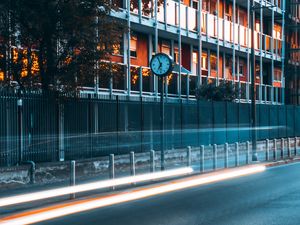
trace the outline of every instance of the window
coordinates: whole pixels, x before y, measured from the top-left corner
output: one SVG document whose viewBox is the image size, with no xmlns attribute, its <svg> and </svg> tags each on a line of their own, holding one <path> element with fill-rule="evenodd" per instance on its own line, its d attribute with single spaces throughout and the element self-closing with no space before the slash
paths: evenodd
<svg viewBox="0 0 300 225">
<path fill-rule="evenodd" d="M 212 0 L 210 3 L 210 13 L 216 15 L 217 13 L 217 2 L 214 0 Z"/>
<path fill-rule="evenodd" d="M 281 29 L 280 25 L 275 24 L 274 27 L 273 31 L 273 35 L 275 39 L 281 39 Z"/>
<path fill-rule="evenodd" d="M 130 45 L 130 56 L 133 57 L 137 57 L 137 36 L 136 34 L 132 34 L 131 36 Z"/>
<path fill-rule="evenodd" d="M 211 69 L 212 71 L 216 71 L 217 69 L 217 57 L 215 53 L 211 53 L 210 58 Z"/>
<path fill-rule="evenodd" d="M 174 61 L 175 63 L 179 63 L 179 51 L 177 43 L 174 47 Z"/>
<path fill-rule="evenodd" d="M 123 42 L 121 41 L 118 43 L 113 44 L 112 48 L 113 46 L 113 55 L 122 55 L 123 53 Z"/>
<path fill-rule="evenodd" d="M 210 0 L 203 0 L 202 3 L 202 10 L 207 11 L 209 11 L 209 7 L 208 6 L 209 2 L 208 1 Z"/>
<path fill-rule="evenodd" d="M 170 55 L 171 51 L 170 44 L 168 41 L 161 41 L 161 52 L 166 54 L 169 55 Z"/>
<path fill-rule="evenodd" d="M 192 57 L 192 73 L 195 74 L 197 73 L 198 59 L 198 53 L 197 52 L 193 52 Z"/>
<path fill-rule="evenodd" d="M 244 70 L 244 66 L 243 63 L 240 63 L 239 66 L 239 76 L 244 76 L 244 72 L 243 74 Z"/>
<path fill-rule="evenodd" d="M 202 66 L 202 70 L 207 70 L 208 68 L 207 53 L 206 52 L 202 52 L 201 63 L 202 63 L 201 68 Z"/>
<path fill-rule="evenodd" d="M 229 3 L 226 3 L 225 8 L 225 19 L 228 21 L 232 21 L 232 18 L 230 14 L 230 7 Z"/>
<path fill-rule="evenodd" d="M 274 80 L 277 81 L 281 81 L 281 69 L 279 68 L 274 68 Z"/>
<path fill-rule="evenodd" d="M 192 3 L 192 7 L 197 10 L 198 8 L 198 1 L 193 0 Z"/>
</svg>

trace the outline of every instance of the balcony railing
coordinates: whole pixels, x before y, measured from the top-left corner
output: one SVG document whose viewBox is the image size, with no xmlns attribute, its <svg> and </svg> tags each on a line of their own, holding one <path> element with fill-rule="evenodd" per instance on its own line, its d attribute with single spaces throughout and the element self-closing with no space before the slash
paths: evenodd
<svg viewBox="0 0 300 225">
<path fill-rule="evenodd" d="M 106 68 L 106 73 L 100 72 L 99 83 L 99 91 L 126 95 L 127 94 L 143 96 L 158 96 L 160 92 L 160 85 L 157 85 L 156 80 L 152 74 L 150 68 L 146 67 L 134 66 L 130 66 L 130 77 L 126 76 L 127 67 L 125 64 L 115 63 L 110 63 Z M 179 98 L 177 97 L 195 99 L 195 93 L 199 77 L 195 74 L 188 74 L 182 73 L 180 80 L 178 72 L 174 72 L 167 77 L 165 87 L 168 98 Z M 257 101 L 265 103 L 283 103 L 281 95 L 282 91 L 282 87 L 274 87 L 270 85 L 266 85 L 257 83 Z M 251 99 L 250 86 L 250 82 L 238 81 L 237 78 L 229 80 L 240 90 L 238 100 L 242 102 L 247 102 Z M 204 83 L 214 82 L 217 78 L 212 76 L 202 75 L 201 78 L 201 82 Z M 228 78 L 219 77 L 219 82 Z"/>
<path fill-rule="evenodd" d="M 201 11 L 201 30 L 202 34 L 210 38 L 218 38 L 222 41 L 236 44 L 243 47 L 247 47 L 251 48 L 251 30 L 246 27 L 236 23 L 235 24 L 230 21 L 220 18 L 217 23 L 218 17 L 205 11 Z M 158 6 L 158 22 L 169 24 L 167 25 L 178 27 L 179 25 L 179 19 L 181 28 L 190 32 L 197 32 L 198 28 L 198 14 L 199 12 L 195 9 L 179 3 L 172 0 L 166 0 L 167 11 L 165 12 L 163 3 Z M 260 32 L 254 31 L 254 46 L 257 51 L 262 49 L 265 53 L 272 54 L 272 41 L 273 43 L 273 52 L 277 57 L 281 57 L 282 47 L 282 41 L 278 39 L 273 38 L 265 34 L 261 34 Z M 148 8 L 143 8 L 143 3 L 141 10 L 142 16 L 148 18 L 154 18 L 154 13 L 151 9 L 151 1 L 147 7 Z M 130 11 L 134 14 L 139 14 L 139 10 L 135 8 Z M 180 7 L 180 19 L 179 16 L 179 5 Z"/>
</svg>

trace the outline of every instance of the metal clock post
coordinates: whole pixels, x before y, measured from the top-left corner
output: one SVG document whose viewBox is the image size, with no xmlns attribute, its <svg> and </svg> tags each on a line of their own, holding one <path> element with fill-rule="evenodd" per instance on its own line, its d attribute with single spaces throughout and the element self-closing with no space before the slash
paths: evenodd
<svg viewBox="0 0 300 225">
<path fill-rule="evenodd" d="M 165 95 L 164 87 L 164 83 L 165 77 L 169 75 L 172 71 L 174 67 L 173 59 L 168 55 L 163 53 L 156 53 L 152 58 L 150 62 L 150 66 L 152 73 L 160 78 L 161 82 L 161 88 L 160 109 L 160 125 L 161 133 L 160 131 L 161 152 L 161 170 L 165 170 L 165 166 L 164 161 L 165 163 L 164 150 L 164 93 Z"/>
</svg>

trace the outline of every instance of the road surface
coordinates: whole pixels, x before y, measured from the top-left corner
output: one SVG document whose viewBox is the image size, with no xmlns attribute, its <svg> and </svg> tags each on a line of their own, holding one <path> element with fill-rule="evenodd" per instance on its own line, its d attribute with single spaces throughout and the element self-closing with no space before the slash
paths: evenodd
<svg viewBox="0 0 300 225">
<path fill-rule="evenodd" d="M 56 225 L 67 224 L 78 225 L 80 224 L 123 225 L 199 225 L 203 224 L 208 225 L 265 225 L 279 225 L 300 224 L 300 163 L 271 168 L 262 173 L 207 185 L 165 194 L 143 199 L 71 215 L 39 223 L 45 225 Z"/>
</svg>

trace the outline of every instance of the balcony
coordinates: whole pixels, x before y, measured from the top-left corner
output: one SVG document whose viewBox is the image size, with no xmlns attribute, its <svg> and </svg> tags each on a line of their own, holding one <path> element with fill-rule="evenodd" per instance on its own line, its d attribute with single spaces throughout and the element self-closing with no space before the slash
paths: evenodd
<svg viewBox="0 0 300 225">
<path fill-rule="evenodd" d="M 204 41 L 211 41 L 215 44 L 217 39 L 219 39 L 219 44 L 223 46 L 232 47 L 231 44 L 235 44 L 235 48 L 239 50 L 242 48 L 246 51 L 247 47 L 251 48 L 251 30 L 244 26 L 224 19 L 218 17 L 205 11 L 201 11 L 201 31 Z M 164 10 L 164 5 L 162 2 L 158 7 L 158 12 L 157 16 L 159 23 L 166 26 L 168 31 L 173 27 L 176 29 L 180 26 L 182 35 L 186 35 L 192 38 L 198 38 L 198 26 L 199 22 L 198 17 L 198 11 L 195 9 L 171 0 L 166 0 L 167 11 Z M 264 57 L 272 58 L 272 56 L 277 60 L 281 60 L 282 44 L 282 40 L 273 38 L 271 36 L 255 31 L 255 38 L 254 43 L 257 54 L 261 51 Z M 146 20 L 151 20 L 155 18 L 154 12 L 151 9 L 151 3 L 145 8 L 143 3 L 141 9 L 135 8 L 131 8 L 131 14 Z M 137 5 L 136 1 L 133 5 Z M 180 16 L 179 13 L 179 6 L 180 8 Z"/>
<path fill-rule="evenodd" d="M 102 74 L 99 81 L 99 92 L 121 95 L 128 95 L 129 92 L 131 96 L 139 96 L 155 98 L 159 96 L 160 90 L 149 67 L 131 66 L 130 69 L 131 73 L 130 78 L 126 75 L 127 65 L 119 63 L 112 63 L 109 67 L 109 72 Z M 178 72 L 174 72 L 167 77 L 165 87 L 167 97 L 171 99 L 174 98 L 178 99 L 178 97 L 185 99 L 196 99 L 195 92 L 199 77 L 195 74 L 186 74 L 182 73 L 180 78 Z M 278 87 L 256 83 L 257 89 L 257 101 L 263 103 L 272 104 L 279 104 L 283 103 L 281 91 L 285 90 L 281 87 Z M 250 87 L 250 83 L 243 81 L 231 80 L 240 91 L 240 95 L 237 101 L 244 102 L 248 102 L 251 98 Z M 214 82 L 216 77 L 201 75 L 201 83 Z M 219 81 L 226 79 L 219 76 Z"/>
</svg>

